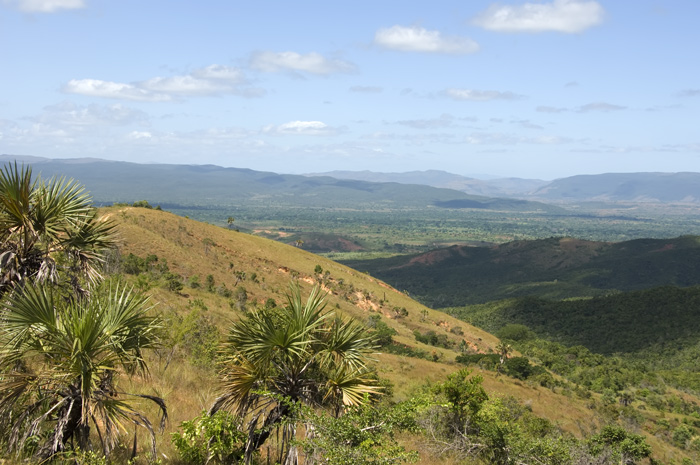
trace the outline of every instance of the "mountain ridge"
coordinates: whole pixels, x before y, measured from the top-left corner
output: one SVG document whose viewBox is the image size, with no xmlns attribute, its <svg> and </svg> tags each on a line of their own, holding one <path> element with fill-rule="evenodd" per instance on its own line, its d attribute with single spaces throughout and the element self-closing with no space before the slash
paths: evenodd
<svg viewBox="0 0 700 465">
<path fill-rule="evenodd" d="M 690 172 L 667 173 L 661 172 L 607 173 L 591 175 L 577 175 L 546 181 L 537 179 L 507 178 L 500 178 L 485 180 L 471 178 L 438 170 L 426 170 L 401 173 L 380 173 L 368 171 L 333 171 L 319 174 L 345 179 L 368 180 L 376 182 L 395 182 L 427 184 L 436 187 L 448 187 L 470 194 L 497 197 L 511 197 L 525 200 L 562 203 L 589 202 L 615 202 L 700 203 L 700 173 Z"/>
<path fill-rule="evenodd" d="M 537 203 L 564 204 L 585 202 L 638 203 L 680 203 L 694 205 L 700 203 L 700 173 L 693 172 L 664 173 L 660 172 L 612 173 L 587 175 L 583 174 L 547 181 L 537 179 L 503 178 L 484 180 L 459 175 L 436 169 L 398 173 L 381 173 L 369 171 L 337 171 L 302 175 L 284 174 L 241 168 L 191 164 L 186 165 L 120 162 L 93 158 L 53 159 L 23 155 L 0 155 L 0 162 L 26 162 L 42 168 L 51 174 L 72 171 L 69 175 L 88 185 L 97 201 L 120 196 L 108 180 L 86 170 L 87 166 L 106 163 L 114 170 L 111 175 L 123 181 L 131 179 L 155 182 L 161 190 L 165 188 L 174 189 L 175 185 L 165 183 L 160 178 L 165 175 L 178 176 L 181 188 L 187 188 L 186 176 L 195 173 L 217 174 L 217 183 L 225 182 L 220 176 L 228 175 L 231 182 L 241 182 L 241 187 L 250 188 L 256 183 L 271 187 L 284 187 L 295 195 L 313 196 L 318 205 L 326 206 L 319 198 L 328 197 L 328 189 L 334 188 L 370 192 L 390 192 L 395 201 L 399 196 L 416 197 L 394 184 L 432 187 L 454 192 L 458 199 L 474 198 L 468 196 L 488 198 L 513 198 Z M 160 202 L 157 189 L 141 189 L 133 192 Z M 439 201 L 447 201 L 445 191 L 428 194 L 423 190 L 419 196 L 432 195 Z M 234 190 L 227 190 L 230 199 L 240 198 Z M 214 187 L 221 188 L 222 184 L 200 186 L 210 190 Z M 384 185 L 383 189 L 369 187 L 366 183 Z M 122 201 L 138 200 L 126 197 L 122 192 Z M 317 196 L 310 193 L 313 188 L 319 189 Z M 369 201 L 366 196 L 359 201 Z"/>
<path fill-rule="evenodd" d="M 144 199 L 154 203 L 207 206 L 235 205 L 243 203 L 286 205 L 309 208 L 363 208 L 367 209 L 432 207 L 451 200 L 472 201 L 490 208 L 518 211 L 540 211 L 563 212 L 561 208 L 537 202 L 514 203 L 510 200 L 470 195 L 460 191 L 423 185 L 372 182 L 333 178 L 325 176 L 311 177 L 212 165 L 140 164 L 125 162 L 85 159 L 54 159 L 20 157 L 19 161 L 27 162 L 45 177 L 62 175 L 78 179 L 91 193 L 95 203 L 132 202 Z M 16 160 L 11 156 L 0 156 L 0 162 L 11 163 Z"/>
</svg>

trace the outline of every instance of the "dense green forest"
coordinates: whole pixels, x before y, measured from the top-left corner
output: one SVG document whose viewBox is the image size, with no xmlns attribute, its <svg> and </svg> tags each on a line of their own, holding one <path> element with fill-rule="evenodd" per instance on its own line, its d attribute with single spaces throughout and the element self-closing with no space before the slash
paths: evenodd
<svg viewBox="0 0 700 465">
<path fill-rule="evenodd" d="M 571 238 L 553 238 L 525 241 L 516 241 L 489 247 L 455 246 L 423 253 L 370 260 L 344 260 L 343 263 L 382 279 L 396 287 L 407 291 L 415 298 L 434 308 L 440 308 L 493 301 L 511 297 L 534 296 L 558 300 L 606 295 L 611 293 L 645 289 L 661 285 L 690 286 L 700 283 L 700 236 L 684 236 L 672 239 L 639 239 L 615 243 L 589 241 Z"/>
</svg>

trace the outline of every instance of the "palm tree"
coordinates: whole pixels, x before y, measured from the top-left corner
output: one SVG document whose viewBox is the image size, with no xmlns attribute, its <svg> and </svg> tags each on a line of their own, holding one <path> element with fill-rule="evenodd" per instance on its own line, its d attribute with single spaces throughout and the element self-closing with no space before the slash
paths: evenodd
<svg viewBox="0 0 700 465">
<path fill-rule="evenodd" d="M 511 345 L 502 341 L 495 347 L 500 356 L 499 365 L 499 371 L 503 366 L 511 353 L 512 353 L 513 349 Z"/>
<path fill-rule="evenodd" d="M 314 287 L 307 301 L 303 303 L 299 286 L 293 284 L 287 297 L 288 303 L 285 309 L 271 309 L 252 312 L 233 325 L 224 349 L 226 357 L 222 366 L 223 392 L 210 410 L 212 414 L 223 408 L 230 409 L 249 420 L 245 459 L 248 464 L 275 429 L 281 434 L 278 453 L 280 463 L 295 463 L 296 459 L 290 444 L 296 431 L 295 416 L 301 404 L 331 408 L 337 416 L 345 406 L 362 404 L 370 393 L 378 393 L 378 387 L 368 375 L 369 355 L 376 345 L 363 326 L 354 320 L 342 319 L 329 312 L 324 312 L 325 301 L 318 287 Z"/>
<path fill-rule="evenodd" d="M 0 296 L 33 278 L 41 282 L 58 282 L 62 280 L 75 293 L 82 296 L 86 292 L 81 283 L 81 278 L 86 277 L 94 284 L 100 276 L 97 267 L 101 262 L 102 252 L 107 248 L 114 246 L 114 226 L 111 222 L 99 220 L 84 187 L 71 180 L 53 178 L 45 182 L 40 179 L 32 179 L 32 170 L 28 167 L 18 167 L 16 163 L 0 169 Z"/>
<path fill-rule="evenodd" d="M 96 433 L 105 456 L 115 447 L 127 424 L 145 427 L 151 434 L 153 455 L 155 452 L 155 438 L 152 423 L 127 400 L 134 397 L 152 400 L 162 409 L 161 429 L 167 413 L 163 400 L 155 396 L 127 394 L 119 390 L 118 379 L 121 373 L 146 375 L 147 369 L 142 352 L 158 344 L 159 321 L 147 315 L 149 306 L 146 298 L 131 293 L 118 285 L 105 286 L 104 292 L 93 292 L 88 299 L 64 299 L 51 286 L 26 283 L 21 289 L 11 295 L 0 321 L 0 430 L 9 450 L 20 452 L 33 440 L 41 438 L 35 452 L 36 458 L 47 459 L 73 445 L 87 451 L 92 445 L 91 427 Z"/>
</svg>

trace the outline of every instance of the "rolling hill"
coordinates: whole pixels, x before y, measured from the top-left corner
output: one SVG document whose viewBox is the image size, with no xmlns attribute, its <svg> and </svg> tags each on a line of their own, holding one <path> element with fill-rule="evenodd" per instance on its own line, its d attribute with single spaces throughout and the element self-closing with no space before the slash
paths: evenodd
<svg viewBox="0 0 700 465">
<path fill-rule="evenodd" d="M 397 345 L 411 349 L 403 355 L 384 352 L 376 354 L 378 375 L 395 384 L 395 399 L 404 399 L 426 384 L 437 382 L 461 366 L 454 361 L 459 351 L 417 342 L 413 333 L 434 331 L 452 341 L 455 347 L 463 339 L 474 353 L 493 353 L 499 341 L 493 336 L 444 313 L 430 309 L 373 277 L 306 251 L 274 241 L 183 218 L 164 211 L 130 207 L 109 207 L 101 210 L 102 214 L 116 221 L 121 241 L 119 254 L 108 261 L 109 271 L 120 274 L 148 293 L 166 322 L 171 333 L 167 341 L 173 346 L 151 359 L 153 389 L 163 394 L 170 408 L 170 431 L 182 421 L 191 419 L 210 406 L 217 394 L 213 366 L 200 359 L 201 346 L 211 337 L 222 337 L 230 321 L 239 318 L 245 309 L 283 303 L 290 282 L 295 279 L 306 292 L 318 282 L 328 291 L 328 307 L 364 321 L 375 314 L 397 333 L 392 337 Z M 575 435 L 597 428 L 601 421 L 580 401 L 575 401 L 555 390 L 502 378 L 496 372 L 476 369 L 484 378 L 484 385 L 489 392 L 513 396 L 528 403 L 535 414 L 548 418 Z M 150 256 L 155 268 L 163 270 L 163 265 L 186 285 L 179 291 L 170 291 L 156 271 L 134 275 L 126 273 L 123 264 L 131 254 L 143 258 Z M 210 293 L 204 284 L 209 274 L 215 289 Z M 394 308 L 405 308 L 407 313 L 399 317 Z M 176 336 L 184 328 L 189 328 L 185 336 Z M 189 286 L 194 280 L 203 285 L 195 287 Z M 436 463 L 427 456 L 422 463 Z M 246 297 L 241 303 L 242 288 Z"/>
<path fill-rule="evenodd" d="M 458 306 L 529 295 L 558 300 L 577 297 L 589 297 L 621 291 L 639 290 L 665 285 L 688 286 L 700 284 L 700 236 L 685 236 L 674 239 L 641 239 L 616 243 L 588 241 L 571 238 L 554 238 L 529 241 L 517 241 L 490 247 L 453 246 L 421 254 L 362 261 L 345 261 L 347 265 L 370 274 L 408 292 L 417 299 L 435 308 Z"/>
<path fill-rule="evenodd" d="M 150 358 L 151 381 L 134 380 L 131 389 L 148 394 L 154 391 L 164 398 L 170 409 L 169 431 L 174 431 L 182 421 L 191 419 L 210 406 L 217 394 L 216 375 L 214 371 L 215 343 L 223 337 L 230 322 L 252 308 L 283 304 L 290 281 L 297 281 L 307 293 L 313 284 L 320 284 L 327 292 L 328 307 L 368 323 L 376 316 L 396 332 L 392 337 L 400 352 L 382 350 L 376 354 L 376 369 L 379 376 L 394 384 L 394 399 L 401 400 L 414 395 L 427 384 L 439 382 L 461 366 L 455 359 L 462 353 L 458 347 L 465 341 L 467 353 L 495 353 L 498 339 L 486 332 L 449 315 L 426 307 L 374 277 L 292 246 L 192 220 L 154 209 L 115 206 L 101 209 L 102 214 L 117 222 L 121 243 L 119 251 L 107 261 L 107 271 L 119 274 L 149 294 L 165 322 L 168 334 L 164 349 Z M 597 430 L 607 421 L 600 408 L 591 408 L 598 393 L 574 396 L 568 384 L 542 386 L 537 382 L 524 382 L 476 365 L 473 369 L 483 378 L 484 387 L 491 395 L 512 396 L 537 415 L 548 419 L 568 433 L 580 437 Z M 679 456 L 666 437 L 647 434 L 656 456 L 665 459 Z M 451 343 L 449 347 L 427 345 L 416 340 L 415 333 L 432 333 Z M 651 408 L 636 420 L 647 431 L 652 431 L 660 413 Z M 419 464 L 450 463 L 422 449 Z M 152 268 L 139 274 L 128 273 L 126 264 L 140 262 Z M 176 453 L 164 438 L 159 447 L 168 458 Z M 185 285 L 179 289 L 168 284 L 173 276 Z M 676 390 L 669 389 L 665 396 L 677 396 Z M 416 438 L 405 438 L 412 449 Z M 684 394 L 690 403 L 694 398 Z"/>
<path fill-rule="evenodd" d="M 442 381 L 462 366 L 455 360 L 461 354 L 495 354 L 499 339 L 453 316 L 425 307 L 377 278 L 295 247 L 259 237 L 192 220 L 154 209 L 115 206 L 101 209 L 101 213 L 117 222 L 121 244 L 118 252 L 107 261 L 107 271 L 120 274 L 148 294 L 165 321 L 168 334 L 164 349 L 150 358 L 151 378 L 147 383 L 134 379 L 136 392 L 154 392 L 165 398 L 170 410 L 169 431 L 174 431 L 182 421 L 191 419 L 210 406 L 217 394 L 216 374 L 214 370 L 215 344 L 223 337 L 230 322 L 253 308 L 283 304 L 289 283 L 296 280 L 307 293 L 312 285 L 319 284 L 327 291 L 328 308 L 356 318 L 368 324 L 378 318 L 394 331 L 393 343 L 400 351 L 382 349 L 376 355 L 376 374 L 394 384 L 394 400 L 402 400 L 414 395 L 427 385 Z M 572 384 L 565 383 L 542 385 L 536 381 L 524 381 L 502 375 L 483 366 L 473 366 L 473 370 L 483 378 L 488 395 L 512 396 L 537 415 L 553 422 L 557 427 L 577 437 L 587 436 L 611 420 L 606 417 L 611 408 L 600 405 L 599 394 L 579 390 L 579 395 L 572 395 Z M 679 456 L 679 450 L 670 445 L 670 432 L 652 434 L 668 407 L 651 406 L 651 399 L 641 398 L 635 402 L 648 410 L 639 410 L 634 422 L 653 447 L 655 457 L 665 460 Z M 682 399 L 688 406 L 697 405 L 696 398 L 667 387 L 663 399 Z M 416 333 L 437 335 L 439 340 L 448 341 L 448 346 L 428 345 L 417 340 Z M 421 450 L 419 464 L 452 463 L 434 456 L 429 450 Z M 150 264 L 150 271 L 138 274 L 128 273 L 126 264 L 138 262 Z M 175 454 L 167 440 L 162 440 L 160 448 L 168 456 Z M 180 290 L 167 284 L 172 276 L 184 283 Z M 415 448 L 416 437 L 406 437 L 409 447 Z"/>
</svg>

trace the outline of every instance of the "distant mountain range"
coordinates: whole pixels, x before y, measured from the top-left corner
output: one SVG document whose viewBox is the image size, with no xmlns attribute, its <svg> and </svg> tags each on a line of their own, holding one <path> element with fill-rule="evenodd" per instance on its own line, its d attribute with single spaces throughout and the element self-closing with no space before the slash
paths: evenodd
<svg viewBox="0 0 700 465">
<path fill-rule="evenodd" d="M 655 202 L 668 203 L 672 202 L 687 203 L 700 203 L 700 173 L 688 172 L 679 173 L 626 173 L 591 175 L 582 175 L 559 179 L 539 188 L 531 193 L 527 198 L 548 201 L 610 201 Z"/>
<path fill-rule="evenodd" d="M 435 207 L 446 208 L 473 208 L 515 212 L 527 212 L 566 213 L 563 209 L 543 203 L 472 195 L 461 191 L 418 184 L 402 184 L 391 182 L 374 182 L 333 178 L 326 176 L 308 176 L 283 174 L 209 165 L 141 164 L 93 159 L 54 159 L 1 155 L 0 163 L 23 163 L 31 165 L 36 173 L 45 177 L 64 176 L 73 178 L 84 184 L 96 203 L 133 202 L 141 199 L 164 206 L 191 206 L 210 207 L 228 205 L 322 208 L 359 208 L 376 210 Z"/>
<path fill-rule="evenodd" d="M 334 171 L 323 173 L 308 174 L 308 176 L 328 176 L 340 179 L 349 179 L 376 182 L 392 182 L 406 184 L 414 184 L 427 185 L 435 187 L 453 189 L 475 195 L 495 197 L 518 197 L 526 195 L 539 188 L 548 185 L 548 181 L 516 178 L 506 178 L 485 180 L 467 177 L 439 170 L 427 170 L 425 171 L 415 171 L 400 173 L 383 173 L 368 171 Z"/>
<path fill-rule="evenodd" d="M 75 178 L 86 186 L 97 202 L 132 201 L 146 199 L 152 202 L 186 205 L 228 205 L 253 202 L 314 207 L 353 207 L 370 205 L 396 208 L 434 206 L 449 208 L 474 208 L 510 211 L 530 211 L 555 212 L 557 203 L 612 202 L 700 203 L 700 173 L 619 173 L 574 176 L 553 181 L 513 178 L 485 180 L 470 178 L 438 170 L 418 171 L 402 173 L 379 173 L 368 171 L 336 171 L 311 175 L 292 175 L 207 165 L 141 164 L 87 158 L 69 159 L 53 159 L 25 156 L 0 155 L 0 163 L 17 162 L 30 164 L 45 176 L 62 175 Z"/>
<path fill-rule="evenodd" d="M 376 182 L 392 182 L 408 184 L 421 184 L 458 190 L 469 194 L 493 197 L 509 197 L 527 200 L 557 203 L 603 202 L 649 202 L 672 203 L 700 203 L 700 173 L 689 172 L 677 173 L 614 173 L 594 175 L 580 175 L 549 181 L 515 178 L 509 178 L 486 180 L 475 179 L 437 170 L 429 170 L 400 173 L 379 173 L 368 171 L 335 171 L 316 174 L 342 179 L 349 179 Z"/>
</svg>

